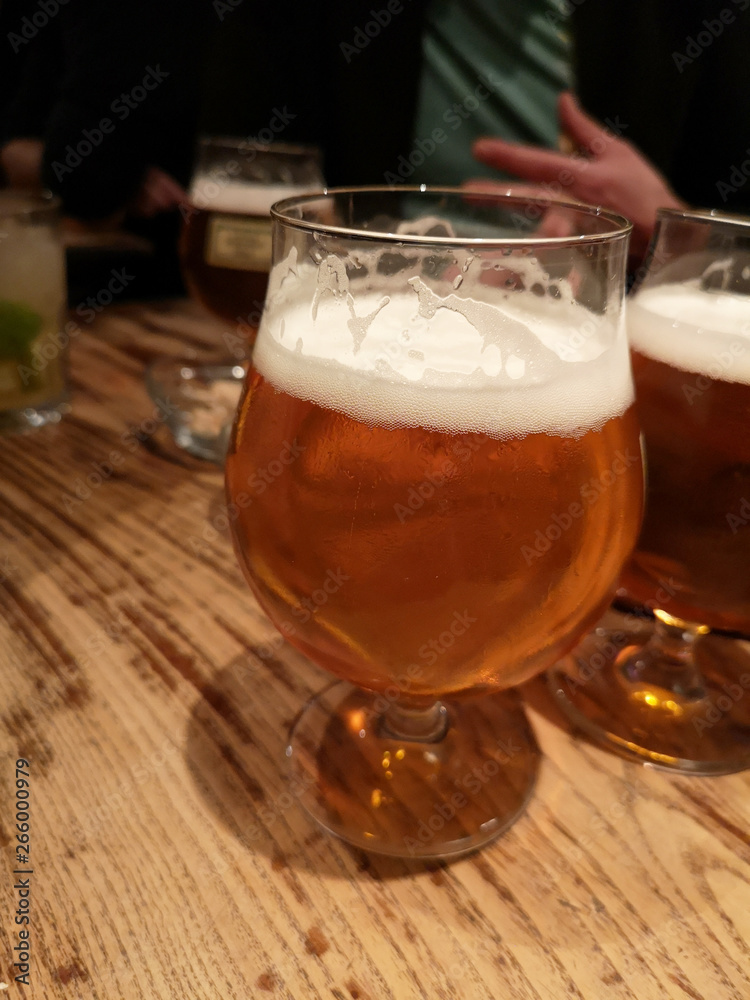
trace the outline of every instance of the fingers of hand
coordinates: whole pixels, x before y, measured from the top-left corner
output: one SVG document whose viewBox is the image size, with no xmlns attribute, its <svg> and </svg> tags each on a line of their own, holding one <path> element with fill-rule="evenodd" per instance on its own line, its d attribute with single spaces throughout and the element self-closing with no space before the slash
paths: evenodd
<svg viewBox="0 0 750 1000">
<path fill-rule="evenodd" d="M 570 136 L 578 148 L 592 155 L 596 155 L 601 149 L 602 141 L 610 138 L 607 129 L 583 111 L 572 93 L 566 92 L 561 95 L 558 102 L 558 109 L 562 131 Z"/>
<path fill-rule="evenodd" d="M 520 182 L 495 180 L 488 178 L 476 178 L 464 182 L 462 186 L 465 190 L 495 194 L 503 194 L 516 197 L 549 197 L 548 189 L 538 184 L 524 183 Z"/>
<path fill-rule="evenodd" d="M 571 174 L 571 158 L 562 154 L 536 147 L 519 145 L 492 138 L 478 139 L 473 145 L 473 154 L 479 161 L 498 169 L 513 173 L 527 180 L 537 182 L 549 182 L 558 180 L 562 176 Z"/>
</svg>

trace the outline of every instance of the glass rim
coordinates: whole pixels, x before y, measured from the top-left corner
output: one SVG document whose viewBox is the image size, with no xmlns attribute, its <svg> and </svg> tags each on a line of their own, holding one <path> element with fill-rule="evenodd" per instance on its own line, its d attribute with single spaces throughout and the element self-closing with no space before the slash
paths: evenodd
<svg viewBox="0 0 750 1000">
<path fill-rule="evenodd" d="M 460 246 L 458 247 L 556 246 L 561 247 L 620 240 L 628 238 L 633 227 L 631 222 L 625 217 L 601 207 L 528 194 L 513 194 L 511 184 L 506 191 L 478 191 L 470 188 L 421 185 L 392 186 L 383 185 L 322 188 L 316 192 L 293 196 L 276 202 L 270 208 L 272 218 L 291 227 L 307 231 L 325 231 L 337 235 L 394 244 Z M 459 236 L 429 236 L 391 232 L 337 225 L 296 218 L 287 214 L 293 207 L 338 195 L 376 194 L 380 193 L 471 197 L 485 199 L 501 204 L 535 205 L 546 209 L 558 207 L 589 217 L 603 218 L 612 222 L 612 229 L 608 231 L 570 236 L 546 236 L 535 234 L 524 236 L 469 237 Z"/>
<path fill-rule="evenodd" d="M 668 207 L 657 208 L 657 221 L 677 220 L 692 221 L 709 224 L 714 223 L 743 227 L 750 225 L 750 216 L 724 212 L 714 208 L 687 208 L 683 209 Z"/>
<path fill-rule="evenodd" d="M 311 156 L 319 160 L 322 156 L 322 151 L 319 147 L 312 144 L 281 142 L 274 141 L 267 143 L 252 139 L 239 136 L 223 135 L 202 135 L 197 138 L 197 146 L 201 148 L 213 146 L 256 151 L 278 153 L 285 155 Z"/>
<path fill-rule="evenodd" d="M 0 219 L 15 218 L 22 218 L 30 221 L 37 217 L 53 216 L 59 213 L 62 203 L 60 197 L 48 191 L 42 192 L 25 191 L 7 188 L 0 190 Z"/>
</svg>

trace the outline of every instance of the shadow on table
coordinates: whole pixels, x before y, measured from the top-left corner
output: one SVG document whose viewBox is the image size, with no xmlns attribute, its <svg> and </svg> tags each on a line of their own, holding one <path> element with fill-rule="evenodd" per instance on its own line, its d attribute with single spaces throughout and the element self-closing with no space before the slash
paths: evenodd
<svg viewBox="0 0 750 1000">
<path fill-rule="evenodd" d="M 376 880 L 403 878 L 421 872 L 435 872 L 466 856 L 438 861 L 396 859 L 354 848 L 322 830 L 298 801 L 300 792 L 288 779 L 286 752 L 288 732 L 310 698 L 332 682 L 330 677 L 277 637 L 262 645 L 249 648 L 205 685 L 190 717 L 186 737 L 186 756 L 191 775 L 207 806 L 247 852 L 267 854 L 275 872 L 289 867 L 347 879 L 360 872 Z M 218 862 L 217 873 L 233 864 L 228 858 Z"/>
</svg>

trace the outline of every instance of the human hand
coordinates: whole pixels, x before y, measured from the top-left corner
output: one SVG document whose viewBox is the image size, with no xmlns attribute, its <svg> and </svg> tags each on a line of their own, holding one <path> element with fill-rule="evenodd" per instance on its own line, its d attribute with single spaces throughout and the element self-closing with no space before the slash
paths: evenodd
<svg viewBox="0 0 750 1000">
<path fill-rule="evenodd" d="M 585 204 L 568 192 L 558 195 L 550 192 L 550 185 L 520 183 L 494 180 L 490 178 L 479 178 L 465 182 L 462 186 L 463 190 L 497 194 L 502 194 L 518 198 L 536 199 L 541 201 L 544 209 L 540 216 L 537 209 L 533 217 L 537 224 L 533 233 L 538 236 L 564 238 L 574 234 L 575 220 L 564 206 L 556 211 L 553 203 L 559 201 L 567 204 L 576 203 Z"/>
<path fill-rule="evenodd" d="M 177 181 L 161 169 L 152 166 L 148 168 L 142 183 L 130 206 L 131 214 L 141 217 L 150 218 L 162 212 L 168 211 L 188 201 L 188 194 Z"/>
<path fill-rule="evenodd" d="M 474 143 L 472 152 L 479 161 L 541 185 L 547 197 L 582 201 L 588 204 L 600 205 L 624 215 L 632 222 L 631 255 L 643 257 L 655 225 L 657 209 L 661 207 L 684 208 L 685 204 L 673 193 L 665 179 L 637 149 L 586 114 L 571 93 L 563 93 L 559 99 L 558 108 L 562 130 L 573 142 L 577 152 L 571 155 L 508 142 L 497 138 L 481 138 Z"/>
<path fill-rule="evenodd" d="M 9 187 L 29 191 L 38 191 L 42 189 L 41 168 L 43 153 L 43 144 L 41 140 L 30 138 L 15 138 L 6 143 L 0 150 L 0 166 L 5 175 Z"/>
</svg>

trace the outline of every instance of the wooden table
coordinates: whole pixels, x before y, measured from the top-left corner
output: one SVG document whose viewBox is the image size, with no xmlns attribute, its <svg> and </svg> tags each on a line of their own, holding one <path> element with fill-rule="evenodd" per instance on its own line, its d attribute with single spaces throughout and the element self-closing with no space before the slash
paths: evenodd
<svg viewBox="0 0 750 1000">
<path fill-rule="evenodd" d="M 104 313 L 73 343 L 73 410 L 60 426 L 0 440 L 0 569 L 2 702 L 1 827 L 4 867 L 0 994 L 38 998 L 166 999 L 273 998 L 357 1000 L 464 998 L 468 1000 L 663 1000 L 748 1000 L 750 994 L 750 772 L 716 779 L 687 779 L 641 768 L 572 737 L 537 681 L 526 687 L 531 719 L 545 756 L 535 796 L 523 818 L 487 850 L 454 863 L 425 865 L 368 856 L 322 834 L 285 790 L 283 746 L 290 718 L 329 678 L 280 639 L 251 597 L 233 557 L 221 515 L 222 477 L 217 468 L 161 451 L 159 427 L 146 448 L 134 432 L 154 431 L 153 408 L 143 388 L 143 363 L 160 354 L 207 353 L 220 339 L 214 322 L 186 303 L 123 306 Z M 15 759 L 30 761 L 30 858 L 28 926 L 14 924 L 21 897 L 15 882 Z M 29 928 L 29 987 L 14 981 L 20 930 Z"/>
</svg>

